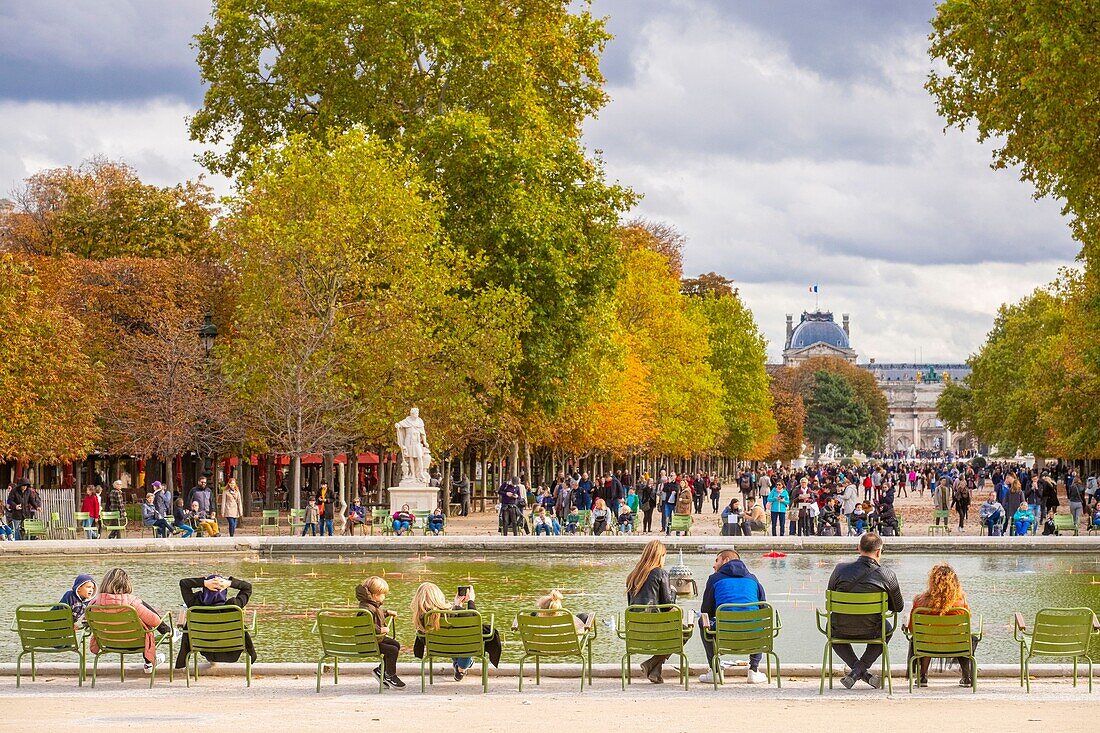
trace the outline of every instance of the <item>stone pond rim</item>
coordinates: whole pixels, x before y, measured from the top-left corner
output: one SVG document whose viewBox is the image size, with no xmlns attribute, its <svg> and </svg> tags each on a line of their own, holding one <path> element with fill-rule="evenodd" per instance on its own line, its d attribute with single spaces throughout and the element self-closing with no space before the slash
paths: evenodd
<svg viewBox="0 0 1100 733">
<path fill-rule="evenodd" d="M 377 555 L 423 553 L 435 556 L 477 554 L 518 554 L 547 553 L 564 555 L 587 553 L 637 554 L 654 536 L 503 537 L 496 535 L 450 536 L 300 538 L 296 536 L 266 537 L 261 536 L 177 539 L 46 540 L 0 543 L 0 561 L 13 558 L 99 556 L 117 554 L 130 556 L 226 554 L 268 557 L 299 555 Z M 993 538 L 978 536 L 939 537 L 911 536 L 884 537 L 886 556 L 905 554 L 1008 554 L 1017 555 L 1086 554 L 1095 555 L 1100 548 L 1100 538 L 1084 536 Z M 659 537 L 669 548 L 691 554 L 704 554 L 731 547 L 757 553 L 853 555 L 856 551 L 857 537 L 809 537 L 801 538 L 690 536 L 686 537 Z"/>
</svg>

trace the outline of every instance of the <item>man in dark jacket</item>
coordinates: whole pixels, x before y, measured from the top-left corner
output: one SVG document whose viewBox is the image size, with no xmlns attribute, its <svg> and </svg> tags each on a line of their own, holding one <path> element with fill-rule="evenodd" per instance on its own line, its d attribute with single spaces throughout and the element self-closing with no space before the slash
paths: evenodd
<svg viewBox="0 0 1100 733">
<path fill-rule="evenodd" d="M 6 503 L 12 519 L 13 539 L 18 540 L 22 539 L 22 528 L 24 519 L 33 519 L 41 503 L 29 480 L 21 478 L 13 486 L 7 497 Z"/>
<path fill-rule="evenodd" d="M 185 578 L 180 580 L 180 589 L 184 603 L 187 607 L 236 606 L 244 609 L 248 602 L 252 593 L 252 585 L 247 581 L 229 576 L 210 575 L 205 577 Z M 182 669 L 186 667 L 187 656 L 190 652 L 189 637 L 185 635 L 176 641 L 179 645 L 179 651 L 175 664 L 175 669 Z M 234 652 L 202 652 L 202 656 L 213 662 L 237 662 L 240 656 L 240 651 Z M 245 631 L 245 650 L 254 664 L 257 656 L 250 634 Z M 236 591 L 234 597 L 228 598 L 228 592 L 231 588 Z"/>
<path fill-rule="evenodd" d="M 757 578 L 749 571 L 736 550 L 722 550 L 716 557 L 713 565 L 714 573 L 708 578 L 703 595 L 700 611 L 701 639 L 710 667 L 714 656 L 714 643 L 702 630 L 715 628 L 716 609 L 724 604 L 742 604 L 755 603 L 766 600 L 765 591 Z M 757 670 L 763 655 L 753 654 L 749 656 L 748 684 L 767 683 L 767 676 Z M 710 669 L 699 678 L 701 683 L 713 683 Z M 755 610 L 759 607 L 746 607 L 738 610 Z"/>
<path fill-rule="evenodd" d="M 881 566 L 882 539 L 875 533 L 869 532 L 860 536 L 859 549 L 860 556 L 852 562 L 838 564 L 831 575 L 827 590 L 849 593 L 887 593 L 889 610 L 900 613 L 904 608 L 904 602 L 895 574 L 890 570 Z M 881 645 L 868 643 L 861 657 L 857 658 L 851 644 L 834 644 L 833 649 L 848 666 L 851 671 L 840 681 L 849 690 L 859 679 L 876 688 L 881 687 L 881 678 L 869 671 L 883 651 Z M 833 613 L 831 619 L 832 637 L 850 639 L 874 639 L 880 636 L 882 620 L 878 615 L 851 615 Z M 888 641 L 894 630 L 892 625 L 887 622 L 886 637 Z"/>
<path fill-rule="evenodd" d="M 510 481 L 503 483 L 498 490 L 498 495 L 501 506 L 500 528 L 502 535 L 507 536 L 509 528 L 513 531 L 513 536 L 518 536 L 518 530 L 521 514 L 519 506 L 520 498 L 520 492 L 517 485 L 519 481 L 518 477 L 513 476 Z"/>
</svg>

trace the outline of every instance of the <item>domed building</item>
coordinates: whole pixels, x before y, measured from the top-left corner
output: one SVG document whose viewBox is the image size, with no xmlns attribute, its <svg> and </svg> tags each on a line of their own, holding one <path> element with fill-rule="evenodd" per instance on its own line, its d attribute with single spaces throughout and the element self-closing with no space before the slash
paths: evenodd
<svg viewBox="0 0 1100 733">
<path fill-rule="evenodd" d="M 849 338 L 849 314 L 842 314 L 843 327 L 836 323 L 831 312 L 815 311 L 802 313 L 800 322 L 797 326 L 793 326 L 793 316 L 788 314 L 786 318 L 786 339 L 783 355 L 784 366 L 797 366 L 810 358 L 826 356 L 842 358 L 852 363 L 856 363 L 857 357 L 855 350 L 851 348 Z"/>
</svg>

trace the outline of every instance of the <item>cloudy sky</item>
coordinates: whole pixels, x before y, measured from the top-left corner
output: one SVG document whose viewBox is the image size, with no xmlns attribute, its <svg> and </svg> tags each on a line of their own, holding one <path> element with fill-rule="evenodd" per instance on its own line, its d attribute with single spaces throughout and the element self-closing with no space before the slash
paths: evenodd
<svg viewBox="0 0 1100 733">
<path fill-rule="evenodd" d="M 777 356 L 782 348 L 785 315 L 814 307 L 809 285 L 819 284 L 821 307 L 852 314 L 852 343 L 865 361 L 961 360 L 980 345 L 1000 302 L 1018 299 L 1072 261 L 1077 249 L 1053 201 L 1031 201 L 1031 189 L 1010 172 L 989 170 L 990 150 L 976 144 L 969 133 L 945 132 L 923 85 L 930 65 L 925 52 L 933 1 L 769 0 L 593 0 L 615 35 L 603 62 L 612 102 L 585 130 L 591 148 L 602 150 L 610 176 L 644 194 L 637 214 L 675 224 L 687 237 L 686 273 L 717 271 L 735 279 Z M 37 169 L 74 164 L 96 153 L 127 160 L 151 183 L 170 184 L 202 173 L 192 158 L 200 149 L 187 138 L 186 119 L 201 103 L 202 90 L 189 41 L 210 12 L 207 0 L 74 2 L 70 0 L 6 0 L 0 7 L 0 197 Z M 228 182 L 214 179 L 215 187 L 227 192 Z"/>
</svg>

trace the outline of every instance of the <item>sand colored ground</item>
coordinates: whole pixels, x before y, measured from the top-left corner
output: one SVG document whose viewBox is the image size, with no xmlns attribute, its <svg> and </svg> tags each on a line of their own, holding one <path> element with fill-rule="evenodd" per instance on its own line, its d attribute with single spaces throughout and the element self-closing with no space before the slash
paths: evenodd
<svg viewBox="0 0 1100 733">
<path fill-rule="evenodd" d="M 219 730 L 268 731 L 350 730 L 407 733 L 426 731 L 594 731 L 685 732 L 738 731 L 769 732 L 875 730 L 895 732 L 1002 731 L 1096 731 L 1100 714 L 1100 691 L 1089 696 L 1086 686 L 1074 690 L 1065 682 L 1036 681 L 1028 697 L 1013 679 L 984 682 L 976 695 L 958 688 L 950 678 L 934 679 L 932 687 L 911 696 L 899 682 L 893 696 L 863 686 L 849 692 L 839 688 L 819 698 L 816 681 L 784 678 L 782 692 L 772 687 L 748 686 L 740 678 L 717 691 L 692 679 L 690 692 L 669 682 L 659 686 L 636 682 L 624 693 L 615 679 L 596 679 L 594 688 L 578 693 L 575 680 L 545 680 L 539 689 L 530 680 L 522 694 L 517 691 L 515 678 L 492 679 L 489 694 L 483 695 L 474 679 L 439 682 L 424 695 L 410 675 L 408 689 L 377 694 L 371 677 L 343 675 L 339 687 L 326 680 L 319 695 L 314 692 L 312 676 L 255 678 L 250 690 L 240 678 L 203 678 L 189 689 L 178 679 L 171 685 L 161 681 L 150 691 L 140 673 L 122 682 L 102 677 L 96 689 L 78 689 L 71 677 L 45 678 L 16 690 L 13 677 L 0 677 L 0 731 L 124 730 L 173 731 Z"/>
</svg>

